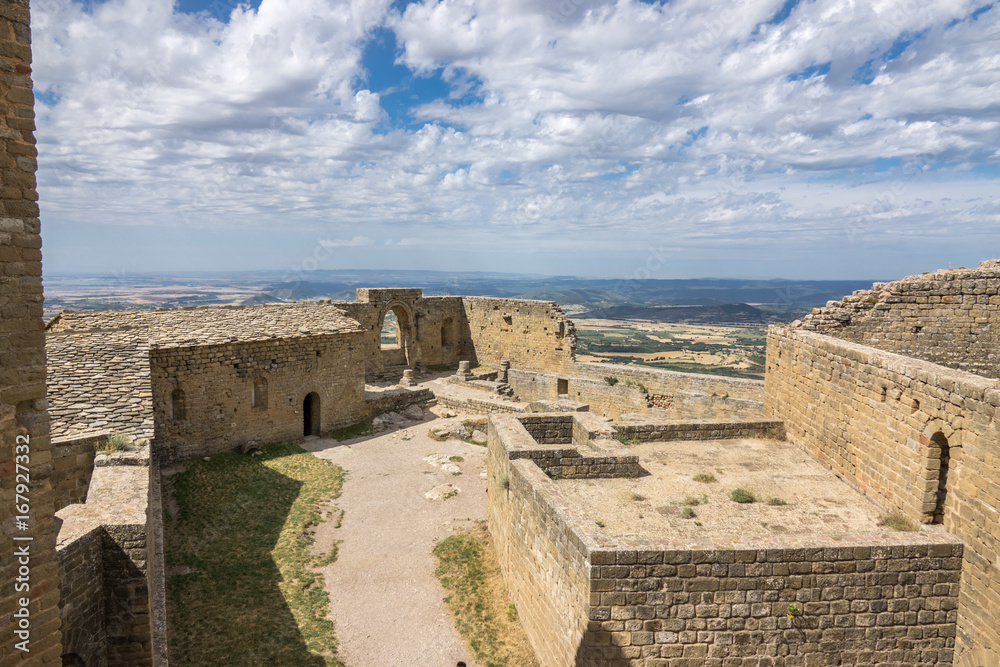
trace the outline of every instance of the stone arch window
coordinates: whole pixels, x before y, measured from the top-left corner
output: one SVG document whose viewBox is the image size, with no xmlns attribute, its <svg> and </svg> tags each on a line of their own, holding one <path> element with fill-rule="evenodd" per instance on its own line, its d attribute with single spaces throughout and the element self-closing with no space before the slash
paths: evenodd
<svg viewBox="0 0 1000 667">
<path fill-rule="evenodd" d="M 939 430 L 930 438 L 931 458 L 939 460 L 939 465 L 937 477 L 937 491 L 935 508 L 932 522 L 936 524 L 944 524 L 944 515 L 948 489 L 948 479 L 951 454 L 948 438 Z"/>
<path fill-rule="evenodd" d="M 258 377 L 253 382 L 252 387 L 251 402 L 252 408 L 259 409 L 266 409 L 268 400 L 267 381 L 265 377 Z"/>
<path fill-rule="evenodd" d="M 169 400 L 169 419 L 180 421 L 186 419 L 186 407 L 185 398 L 183 390 L 179 388 L 174 388 L 171 393 Z"/>
</svg>

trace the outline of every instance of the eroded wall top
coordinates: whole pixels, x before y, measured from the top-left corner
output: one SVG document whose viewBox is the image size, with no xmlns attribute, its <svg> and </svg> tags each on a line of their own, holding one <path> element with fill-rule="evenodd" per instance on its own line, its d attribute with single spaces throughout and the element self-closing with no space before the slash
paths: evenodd
<svg viewBox="0 0 1000 667">
<path fill-rule="evenodd" d="M 874 283 L 872 290 L 860 290 L 813 312 L 792 326 L 813 331 L 992 378 L 1000 377 L 1000 357 L 996 351 L 1000 342 L 1000 260 L 988 260 L 973 269 L 951 269 L 911 276 L 890 283 Z"/>
</svg>

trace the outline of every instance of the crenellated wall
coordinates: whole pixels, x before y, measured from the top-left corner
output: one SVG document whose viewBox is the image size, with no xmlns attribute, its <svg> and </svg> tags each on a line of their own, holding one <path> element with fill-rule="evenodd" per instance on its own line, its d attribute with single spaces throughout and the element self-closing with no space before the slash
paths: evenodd
<svg viewBox="0 0 1000 667">
<path fill-rule="evenodd" d="M 1000 628 L 994 620 L 1000 605 L 1000 426 L 996 420 L 1000 391 L 994 381 L 965 372 L 811 332 L 785 327 L 770 327 L 767 350 L 766 409 L 769 416 L 784 420 L 788 439 L 828 466 L 886 509 L 898 508 L 913 520 L 927 523 L 938 521 L 966 543 L 958 627 L 961 648 L 1000 648 Z M 942 466 L 942 442 L 947 444 L 946 468 Z"/>
</svg>

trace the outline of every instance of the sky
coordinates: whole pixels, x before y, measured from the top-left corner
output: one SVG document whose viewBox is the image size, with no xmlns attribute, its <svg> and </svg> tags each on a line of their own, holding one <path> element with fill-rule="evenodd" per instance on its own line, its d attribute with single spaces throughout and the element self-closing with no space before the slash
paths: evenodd
<svg viewBox="0 0 1000 667">
<path fill-rule="evenodd" d="M 503 271 L 631 279 L 700 277 L 886 279 L 1000 257 L 1000 5 L 978 0 L 679 0 L 672 2 L 629 0 L 203 0 L 32 0 L 33 61 L 44 266 L 46 273 L 378 268 Z"/>
</svg>

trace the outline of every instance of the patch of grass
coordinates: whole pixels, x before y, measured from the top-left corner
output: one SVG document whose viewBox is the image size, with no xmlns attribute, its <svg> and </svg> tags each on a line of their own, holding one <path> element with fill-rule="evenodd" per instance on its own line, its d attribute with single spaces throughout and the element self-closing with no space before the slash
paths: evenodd
<svg viewBox="0 0 1000 667">
<path fill-rule="evenodd" d="M 448 594 L 445 601 L 454 619 L 456 628 L 471 650 L 476 661 L 485 667 L 535 667 L 539 664 L 518 621 L 517 610 L 509 601 L 489 534 L 484 525 L 469 531 L 459 531 L 437 544 L 432 552 L 439 561 L 435 573 Z"/>
<path fill-rule="evenodd" d="M 454 455 L 449 457 L 449 461 L 452 462 L 457 463 L 464 462 L 464 457 L 456 455 Z"/>
<path fill-rule="evenodd" d="M 330 436 L 339 441 L 344 441 L 371 434 L 373 429 L 372 420 L 367 420 L 356 424 L 332 431 Z"/>
<path fill-rule="evenodd" d="M 635 502 L 641 502 L 646 500 L 646 497 L 642 495 L 637 493 L 633 493 L 632 495 L 631 493 L 631 500 Z"/>
<path fill-rule="evenodd" d="M 788 504 L 784 499 L 777 497 L 772 496 L 767 499 L 766 504 L 772 506 L 784 506 Z"/>
<path fill-rule="evenodd" d="M 510 481 L 508 475 L 501 475 L 498 480 L 499 486 L 505 490 L 508 490 L 510 486 Z"/>
<path fill-rule="evenodd" d="M 716 477 L 711 473 L 699 473 L 694 476 L 692 480 L 703 483 L 713 483 L 717 482 Z"/>
<path fill-rule="evenodd" d="M 690 507 L 685 507 L 681 510 L 680 514 L 682 518 L 688 518 L 686 519 L 694 518 L 696 515 L 695 511 Z"/>
<path fill-rule="evenodd" d="M 604 378 L 608 385 L 613 386 L 619 382 L 618 378 L 617 378 L 613 376 L 607 376 Z"/>
<path fill-rule="evenodd" d="M 436 429 L 430 429 L 427 434 L 432 440 L 439 441 L 446 441 L 449 436 L 440 432 Z"/>
<path fill-rule="evenodd" d="M 751 491 L 741 488 L 735 488 L 730 494 L 730 498 L 737 503 L 746 504 L 756 502 L 756 497 Z"/>
<path fill-rule="evenodd" d="M 457 371 L 459 365 L 455 364 L 447 365 L 429 365 L 426 367 L 428 371 L 435 372 Z"/>
<path fill-rule="evenodd" d="M 248 457 L 238 453 L 213 456 L 210 461 L 195 461 L 169 480 L 169 490 L 176 502 L 177 516 L 166 523 L 167 566 L 186 566 L 188 573 L 171 576 L 168 580 L 171 651 L 177 664 L 198 665 L 300 665 L 308 667 L 341 666 L 332 622 L 327 618 L 328 600 L 322 576 L 313 569 L 336 560 L 336 545 L 326 554 L 313 554 L 314 528 L 321 522 L 321 508 L 340 495 L 344 477 L 342 469 L 290 443 L 264 446 L 262 456 Z"/>
<path fill-rule="evenodd" d="M 697 506 L 702 504 L 707 503 L 707 496 L 703 494 L 702 496 L 686 496 L 682 503 L 684 505 L 689 507 L 693 506 Z"/>
<path fill-rule="evenodd" d="M 890 528 L 890 529 L 903 532 L 912 532 L 917 530 L 917 525 L 911 520 L 898 510 L 895 510 L 879 518 L 878 525 Z"/>
<path fill-rule="evenodd" d="M 113 432 L 100 445 L 97 450 L 99 453 L 106 454 L 122 451 L 127 451 L 132 449 L 132 439 L 128 434 L 121 432 Z"/>
</svg>

